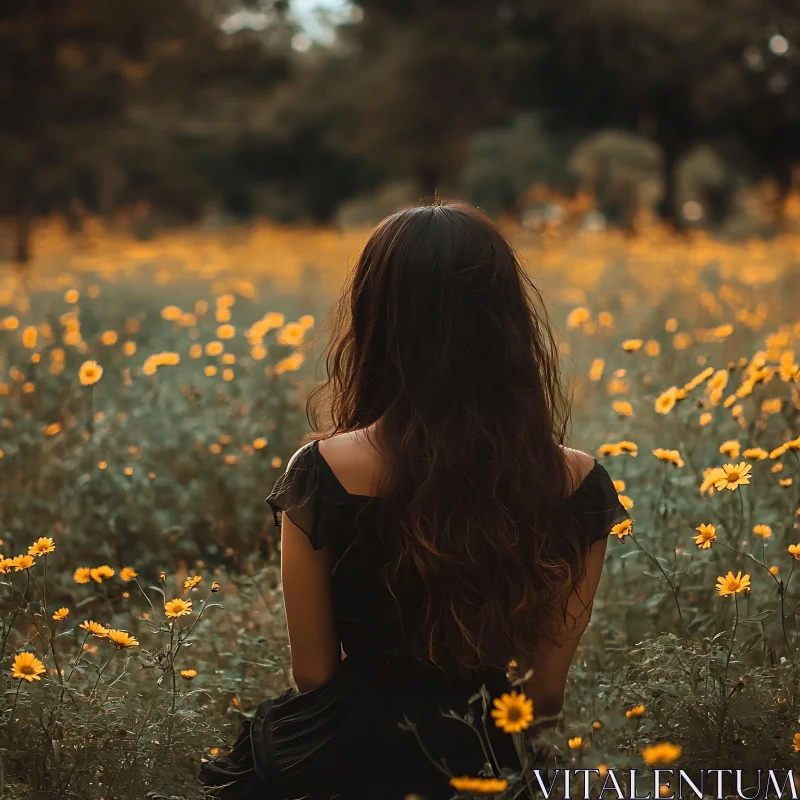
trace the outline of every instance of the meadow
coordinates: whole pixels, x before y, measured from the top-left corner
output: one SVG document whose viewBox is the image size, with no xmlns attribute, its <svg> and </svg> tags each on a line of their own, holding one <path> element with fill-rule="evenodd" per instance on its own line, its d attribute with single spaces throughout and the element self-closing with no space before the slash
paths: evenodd
<svg viewBox="0 0 800 800">
<path fill-rule="evenodd" d="M 241 720 L 264 698 L 290 686 L 287 641 L 280 596 L 275 529 L 264 500 L 306 431 L 305 398 L 321 374 L 327 315 L 367 231 L 310 231 L 257 226 L 220 232 L 184 231 L 137 243 L 94 222 L 75 240 L 53 223 L 37 232 L 35 265 L 24 275 L 5 265 L 0 276 L 0 685 L 0 797 L 200 798 L 194 778 L 201 760 L 225 751 Z M 599 457 L 613 477 L 634 524 L 614 530 L 594 615 L 571 672 L 562 729 L 545 736 L 553 759 L 605 775 L 608 768 L 697 767 L 784 768 L 800 766 L 800 579 L 792 580 L 800 550 L 800 236 L 786 234 L 770 241 L 720 242 L 696 232 L 682 239 L 654 226 L 630 238 L 614 232 L 510 231 L 512 240 L 550 305 L 559 330 L 565 369 L 574 388 L 572 445 Z M 494 781 L 454 782 L 454 796 L 514 798 L 527 791 L 517 775 L 506 771 Z"/>
</svg>

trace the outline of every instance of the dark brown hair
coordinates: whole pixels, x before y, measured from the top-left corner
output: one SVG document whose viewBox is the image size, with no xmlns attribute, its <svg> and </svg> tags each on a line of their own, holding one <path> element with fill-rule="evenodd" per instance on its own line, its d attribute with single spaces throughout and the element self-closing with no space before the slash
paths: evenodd
<svg viewBox="0 0 800 800">
<path fill-rule="evenodd" d="M 566 598 L 584 574 L 585 548 L 572 532 L 562 499 L 569 493 L 569 473 L 562 448 L 570 407 L 561 383 L 557 347 L 542 300 L 508 241 L 485 214 L 466 203 L 437 203 L 396 212 L 378 224 L 360 254 L 332 320 L 333 330 L 326 358 L 328 379 L 312 392 L 306 409 L 317 431 L 320 408 L 331 415 L 327 430 L 307 437 L 315 440 L 380 423 L 370 439 L 383 457 L 382 518 L 377 535 L 388 550 L 382 579 L 401 609 L 408 649 L 418 658 L 461 669 L 505 668 L 511 659 L 532 657 L 540 636 L 550 637 L 566 613 Z"/>
</svg>

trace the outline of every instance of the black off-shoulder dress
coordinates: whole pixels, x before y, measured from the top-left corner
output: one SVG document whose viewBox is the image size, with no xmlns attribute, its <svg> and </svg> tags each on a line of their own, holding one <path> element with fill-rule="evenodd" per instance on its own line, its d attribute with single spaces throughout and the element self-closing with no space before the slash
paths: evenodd
<svg viewBox="0 0 800 800">
<path fill-rule="evenodd" d="M 331 543 L 335 565 L 331 576 L 335 622 L 346 656 L 330 681 L 305 693 L 292 689 L 262 703 L 244 726 L 229 755 L 204 764 L 199 779 L 210 791 L 209 796 L 229 800 L 400 800 L 412 792 L 429 800 L 453 797 L 447 778 L 428 761 L 413 734 L 397 725 L 406 717 L 413 722 L 430 755 L 440 763 L 443 758 L 452 775 L 477 775 L 485 760 L 478 737 L 465 724 L 441 716 L 450 708 L 464 715 L 468 701 L 484 683 L 493 698 L 510 689 L 505 673 L 498 671 L 475 673 L 473 678 L 454 680 L 403 655 L 397 646 L 400 633 L 391 613 L 390 599 L 379 576 L 380 557 L 366 545 L 372 510 L 379 499 L 346 493 L 313 440 L 299 450 L 267 499 L 279 527 L 284 513 L 307 534 L 315 550 Z M 605 467 L 597 463 L 566 503 L 590 542 L 606 536 L 614 525 L 627 517 Z M 520 770 L 512 739 L 491 724 L 487 726 L 500 765 Z M 480 703 L 472 707 L 480 715 Z"/>
</svg>

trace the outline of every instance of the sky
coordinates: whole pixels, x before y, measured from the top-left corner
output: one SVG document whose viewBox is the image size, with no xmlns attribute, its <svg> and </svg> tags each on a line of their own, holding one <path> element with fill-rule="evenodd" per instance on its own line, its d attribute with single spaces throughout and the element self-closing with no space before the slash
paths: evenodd
<svg viewBox="0 0 800 800">
<path fill-rule="evenodd" d="M 293 13 L 300 21 L 310 37 L 317 38 L 324 35 L 324 31 L 316 21 L 313 12 L 316 7 L 320 7 L 334 11 L 342 12 L 351 4 L 346 0 L 291 0 L 290 6 Z"/>
<path fill-rule="evenodd" d="M 321 25 L 315 12 L 320 8 L 330 12 L 337 16 L 349 15 L 358 11 L 349 0 L 290 0 L 290 9 L 306 33 L 298 33 L 293 44 L 298 50 L 308 49 L 314 39 L 328 43 L 334 37 L 330 26 Z M 270 16 L 262 11 L 241 8 L 228 16 L 220 23 L 223 30 L 232 33 L 236 31 L 246 29 L 261 30 L 270 24 Z"/>
</svg>

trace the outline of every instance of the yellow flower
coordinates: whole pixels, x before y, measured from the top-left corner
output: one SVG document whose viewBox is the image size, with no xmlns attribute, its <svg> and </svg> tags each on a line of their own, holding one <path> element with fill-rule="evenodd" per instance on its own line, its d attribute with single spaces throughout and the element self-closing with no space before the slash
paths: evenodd
<svg viewBox="0 0 800 800">
<path fill-rule="evenodd" d="M 771 566 L 769 569 L 770 574 L 775 575 L 779 574 L 779 567 L 777 566 Z"/>
<path fill-rule="evenodd" d="M 216 582 L 213 582 L 210 591 L 213 593 L 219 592 L 221 588 L 220 584 Z"/>
<path fill-rule="evenodd" d="M 608 455 L 615 456 L 620 455 L 622 451 L 619 445 L 620 444 L 606 443 L 598 447 L 597 454 L 600 458 Z"/>
<path fill-rule="evenodd" d="M 184 582 L 184 589 L 189 590 L 193 589 L 202 579 L 202 577 L 198 575 L 191 577 L 187 578 Z"/>
<path fill-rule="evenodd" d="M 91 634 L 99 638 L 106 638 L 108 634 L 109 629 L 99 623 L 90 620 L 86 620 L 78 626 Z"/>
<path fill-rule="evenodd" d="M 102 333 L 100 338 L 102 343 L 107 346 L 111 346 L 115 344 L 118 339 L 118 335 L 115 331 L 111 330 L 107 330 Z"/>
<path fill-rule="evenodd" d="M 795 559 L 800 560 L 800 544 L 793 544 L 788 546 L 787 550 Z"/>
<path fill-rule="evenodd" d="M 736 440 L 728 440 L 719 446 L 719 452 L 733 459 L 739 458 L 741 447 L 740 442 Z"/>
<path fill-rule="evenodd" d="M 577 328 L 585 322 L 589 320 L 591 315 L 588 309 L 584 307 L 576 307 L 569 314 L 566 321 L 567 327 L 572 328 Z"/>
<path fill-rule="evenodd" d="M 763 524 L 758 524 L 753 527 L 752 531 L 755 535 L 759 536 L 764 539 L 768 538 L 772 535 L 772 531 L 770 526 Z"/>
<path fill-rule="evenodd" d="M 720 596 L 730 596 L 750 589 L 750 578 L 749 574 L 742 575 L 740 570 L 735 577 L 730 570 L 725 577 L 718 577 L 717 590 Z"/>
<path fill-rule="evenodd" d="M 704 413 L 700 415 L 699 422 L 700 426 L 704 426 L 710 423 L 713 419 L 712 414 L 708 412 L 704 412 Z"/>
<path fill-rule="evenodd" d="M 633 520 L 629 519 L 625 519 L 612 527 L 610 534 L 616 535 L 621 540 L 626 536 L 632 534 L 632 526 Z"/>
<path fill-rule="evenodd" d="M 165 614 L 167 618 L 176 618 L 181 616 L 190 614 L 192 611 L 192 601 L 177 598 L 169 601 L 165 604 Z"/>
<path fill-rule="evenodd" d="M 657 357 L 660 353 L 660 345 L 658 341 L 654 340 L 649 340 L 645 346 L 645 351 L 648 356 L 653 357 Z"/>
<path fill-rule="evenodd" d="M 782 487 L 786 488 L 792 485 L 793 481 L 793 480 L 790 476 L 789 478 L 781 479 L 779 481 L 779 485 Z"/>
<path fill-rule="evenodd" d="M 168 305 L 162 309 L 161 314 L 162 318 L 167 321 L 174 321 L 180 319 L 183 313 L 181 309 L 177 306 L 173 305 Z"/>
<path fill-rule="evenodd" d="M 622 346 L 623 350 L 627 352 L 633 352 L 638 351 L 642 347 L 643 341 L 640 339 L 631 339 L 623 341 Z"/>
<path fill-rule="evenodd" d="M 113 577 L 115 571 L 107 565 L 102 565 L 90 570 L 91 579 L 98 583 L 102 583 L 103 579 L 107 579 Z"/>
<path fill-rule="evenodd" d="M 515 689 L 510 693 L 503 693 L 500 698 L 495 698 L 493 702 L 495 707 L 491 713 L 497 727 L 502 729 L 506 733 L 518 733 L 529 727 L 533 719 L 533 702 L 522 693 L 517 693 Z"/>
<path fill-rule="evenodd" d="M 596 769 L 598 770 L 600 777 L 605 777 L 607 774 L 609 769 L 608 765 L 602 763 L 598 764 Z"/>
<path fill-rule="evenodd" d="M 81 567 L 76 569 L 73 576 L 74 581 L 79 584 L 85 584 L 90 582 L 91 578 L 91 572 L 90 568 L 86 567 Z"/>
<path fill-rule="evenodd" d="M 634 504 L 633 500 L 629 497 L 623 494 L 619 494 L 618 497 L 620 503 L 625 510 L 630 510 Z"/>
<path fill-rule="evenodd" d="M 734 490 L 741 485 L 749 485 L 750 481 L 749 473 L 752 469 L 751 465 L 742 462 L 736 465 L 727 464 L 722 467 L 725 475 L 718 480 L 715 484 L 716 490 L 721 491 L 726 488 L 730 490 Z"/>
<path fill-rule="evenodd" d="M 450 777 L 450 784 L 456 791 L 460 792 L 469 793 L 473 795 L 488 795 L 502 793 L 508 786 L 508 781 L 503 778 L 484 778 L 463 776 L 465 777 Z"/>
<path fill-rule="evenodd" d="M 55 549 L 55 544 L 53 539 L 48 537 L 40 537 L 37 541 L 28 548 L 28 554 L 32 556 L 41 556 L 53 552 Z"/>
<path fill-rule="evenodd" d="M 708 492 L 709 494 L 713 494 L 716 482 L 725 477 L 725 471 L 721 468 L 716 467 L 706 469 L 703 474 L 703 480 L 699 489 L 701 494 Z"/>
<path fill-rule="evenodd" d="M 274 369 L 276 374 L 282 374 L 288 371 L 297 371 L 306 358 L 302 353 L 297 352 L 283 359 L 276 363 Z"/>
<path fill-rule="evenodd" d="M 634 457 L 638 455 L 638 446 L 635 442 L 624 440 L 618 443 L 621 452 L 628 452 Z"/>
<path fill-rule="evenodd" d="M 182 677 L 188 680 L 195 678 L 198 674 L 196 670 L 192 669 L 185 669 L 180 671 Z"/>
<path fill-rule="evenodd" d="M 103 372 L 103 368 L 94 360 L 89 360 L 83 363 L 79 371 L 79 379 L 81 384 L 85 386 L 96 384 L 102 376 Z"/>
<path fill-rule="evenodd" d="M 121 569 L 119 575 L 121 580 L 126 581 L 132 580 L 138 576 L 138 573 L 130 567 L 125 567 Z"/>
<path fill-rule="evenodd" d="M 21 554 L 12 559 L 12 565 L 15 571 L 23 571 L 31 568 L 35 562 L 33 556 Z"/>
<path fill-rule="evenodd" d="M 604 360 L 601 358 L 595 358 L 592 363 L 589 374 L 589 379 L 592 381 L 599 381 L 602 377 L 605 364 Z"/>
<path fill-rule="evenodd" d="M 800 733 L 794 733 L 792 747 L 795 752 L 800 752 Z"/>
<path fill-rule="evenodd" d="M 65 607 L 61 607 L 52 615 L 52 619 L 59 621 L 64 619 L 70 614 L 69 609 Z"/>
<path fill-rule="evenodd" d="M 672 763 L 678 759 L 682 753 L 682 749 L 678 746 L 668 742 L 664 742 L 657 744 L 648 746 L 642 749 L 641 753 L 647 766 L 663 765 Z"/>
<path fill-rule="evenodd" d="M 579 737 L 568 738 L 568 745 L 570 749 L 577 749 L 581 747 L 583 743 L 583 739 L 579 735 Z"/>
<path fill-rule="evenodd" d="M 684 462 L 680 455 L 679 451 L 675 450 L 666 450 L 658 447 L 657 449 L 653 450 L 653 454 L 660 460 L 674 465 L 679 468 L 684 466 Z"/>
<path fill-rule="evenodd" d="M 594 720 L 592 723 L 592 727 L 594 730 L 598 730 L 602 728 L 602 722 L 598 720 Z"/>
<path fill-rule="evenodd" d="M 227 324 L 222 324 L 217 329 L 216 334 L 219 339 L 232 339 L 235 335 L 235 329 L 233 325 Z"/>
<path fill-rule="evenodd" d="M 693 538 L 699 549 L 708 549 L 716 539 L 716 527 L 712 524 L 702 524 L 694 529 L 699 531 L 699 535 Z"/>
<path fill-rule="evenodd" d="M 46 427 L 44 433 L 48 436 L 52 436 L 58 434 L 62 430 L 62 426 L 60 422 L 54 422 Z"/>
<path fill-rule="evenodd" d="M 125 631 L 114 629 L 108 629 L 106 635 L 106 636 L 112 643 L 116 649 L 120 649 L 131 648 L 139 645 L 139 642 L 135 638 Z"/>
<path fill-rule="evenodd" d="M 748 448 L 743 451 L 742 455 L 746 458 L 753 460 L 762 460 L 766 459 L 769 455 L 767 451 L 758 447 L 753 448 Z"/>
<path fill-rule="evenodd" d="M 661 394 L 655 401 L 655 411 L 660 414 L 668 414 L 673 408 L 678 398 L 677 396 L 678 390 L 676 386 L 672 386 Z"/>
<path fill-rule="evenodd" d="M 622 401 L 618 400 L 618 401 L 613 402 L 612 407 L 615 412 L 621 416 L 629 416 L 633 414 L 633 409 L 631 404 L 627 401 Z"/>
<path fill-rule="evenodd" d="M 774 460 L 781 457 L 786 451 L 784 444 L 773 449 L 769 454 L 769 458 Z"/>
<path fill-rule="evenodd" d="M 224 350 L 224 346 L 221 342 L 217 341 L 211 341 L 206 344 L 205 349 L 205 353 L 209 356 L 217 356 L 221 354 Z"/>
<path fill-rule="evenodd" d="M 624 492 L 626 488 L 626 483 L 622 480 L 614 480 L 613 483 L 615 490 L 619 493 Z"/>
<path fill-rule="evenodd" d="M 643 716 L 645 712 L 645 705 L 639 704 L 626 711 L 625 714 L 626 718 L 637 718 Z"/>
<path fill-rule="evenodd" d="M 701 372 L 684 385 L 684 389 L 686 392 L 694 390 L 701 383 L 712 376 L 715 370 L 711 367 L 707 367 Z"/>
<path fill-rule="evenodd" d="M 45 666 L 33 653 L 25 652 L 20 652 L 15 657 L 12 666 L 12 678 L 31 682 L 35 680 L 41 680 L 40 675 L 46 672 Z"/>
<path fill-rule="evenodd" d="M 38 333 L 36 328 L 32 326 L 28 326 L 23 330 L 22 339 L 23 344 L 26 348 L 31 349 L 35 347 L 37 339 Z"/>
<path fill-rule="evenodd" d="M 277 333 L 277 338 L 278 344 L 288 346 L 298 346 L 302 343 L 306 329 L 305 327 L 297 323 L 289 323 Z"/>
</svg>

